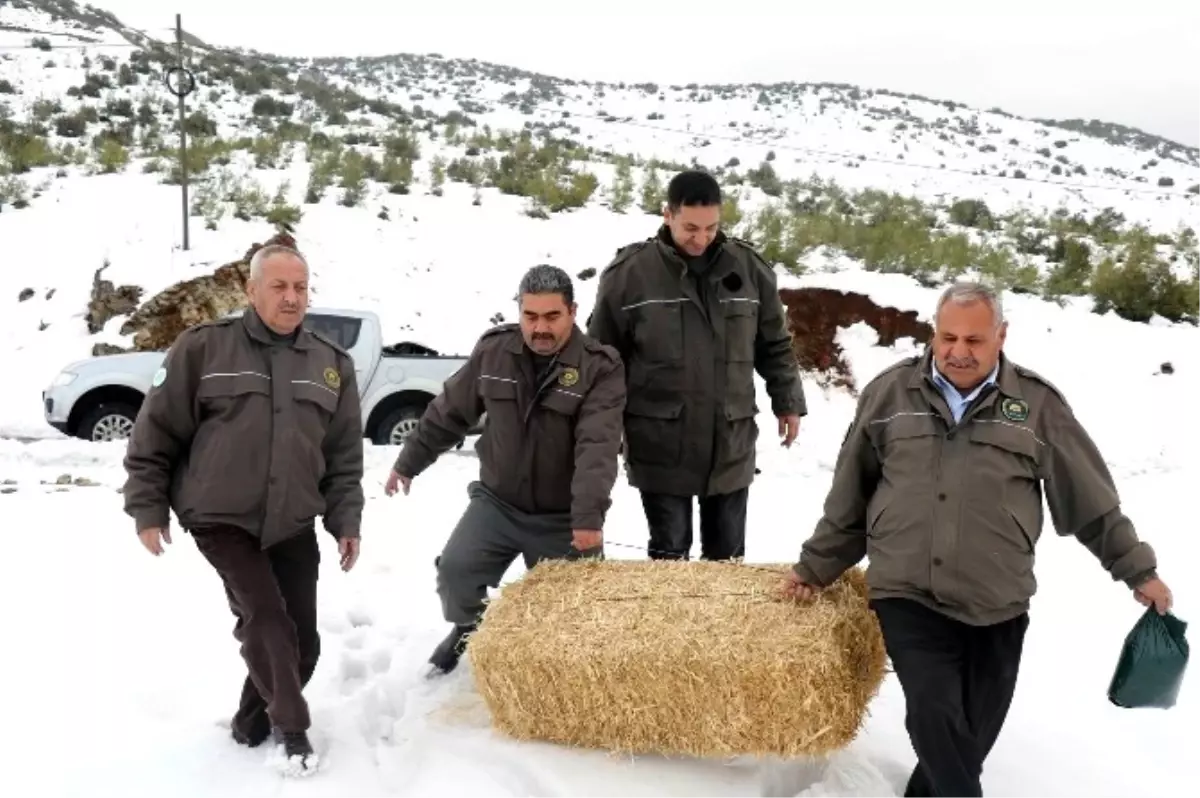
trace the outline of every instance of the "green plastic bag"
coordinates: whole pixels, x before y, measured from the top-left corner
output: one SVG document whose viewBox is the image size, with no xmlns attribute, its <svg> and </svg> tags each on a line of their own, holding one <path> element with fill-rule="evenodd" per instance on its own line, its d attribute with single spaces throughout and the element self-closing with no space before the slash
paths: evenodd
<svg viewBox="0 0 1200 798">
<path fill-rule="evenodd" d="M 1187 623 L 1172 614 L 1161 615 L 1151 605 L 1140 618 L 1126 637 L 1108 692 L 1108 698 L 1115 705 L 1126 708 L 1169 708 L 1175 705 L 1189 657 L 1189 646 L 1185 636 Z"/>
</svg>

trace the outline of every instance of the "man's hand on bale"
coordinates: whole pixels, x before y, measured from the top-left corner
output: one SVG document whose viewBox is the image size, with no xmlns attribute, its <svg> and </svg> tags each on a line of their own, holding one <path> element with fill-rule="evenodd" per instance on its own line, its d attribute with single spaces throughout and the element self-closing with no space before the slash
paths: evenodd
<svg viewBox="0 0 1200 798">
<path fill-rule="evenodd" d="M 811 600 L 816 597 L 820 589 L 804 582 L 795 571 L 790 568 L 780 586 L 780 592 L 782 597 L 804 602 Z"/>
</svg>

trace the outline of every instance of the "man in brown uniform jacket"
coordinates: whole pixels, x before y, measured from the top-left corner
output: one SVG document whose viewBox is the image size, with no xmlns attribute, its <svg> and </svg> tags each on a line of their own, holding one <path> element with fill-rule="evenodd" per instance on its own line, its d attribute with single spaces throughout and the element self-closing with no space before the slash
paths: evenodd
<svg viewBox="0 0 1200 798">
<path fill-rule="evenodd" d="M 656 237 L 622 248 L 601 275 L 588 330 L 592 337 L 617 349 L 625 363 L 628 381 L 624 451 L 630 483 L 640 491 L 649 529 L 650 557 L 688 559 L 693 540 L 693 496 L 699 497 L 701 552 L 705 560 L 743 557 L 749 485 L 754 481 L 758 432 L 755 371 L 763 377 L 785 447 L 793 443 L 806 410 L 800 375 L 774 273 L 749 245 L 720 232 L 721 191 L 715 179 L 703 171 L 687 171 L 675 176 L 668 186 L 665 220 Z"/>
<path fill-rule="evenodd" d="M 430 467 L 440 455 L 459 442 L 486 411 L 486 423 L 476 448 L 480 459 L 480 478 L 468 486 L 469 504 L 434 565 L 445 619 L 455 626 L 429 659 L 435 674 L 453 671 L 481 614 L 489 585 L 495 587 L 519 554 L 530 569 L 541 559 L 602 555 L 602 530 L 617 472 L 625 394 L 624 368 L 615 350 L 591 340 L 575 325 L 576 306 L 571 278 L 559 268 L 542 265 L 529 270 L 519 285 L 520 324 L 501 325 L 483 334 L 465 365 L 445 383 L 444 390 L 429 406 L 397 458 L 385 488 L 391 496 L 401 487 L 408 494 L 412 479 Z"/>
<path fill-rule="evenodd" d="M 311 767 L 310 716 L 302 690 L 314 671 L 319 655 L 316 602 L 319 550 L 313 518 L 322 514 L 325 528 L 337 538 L 343 570 L 350 570 L 358 555 L 362 508 L 363 438 L 360 404 L 352 359 L 342 348 L 301 326 L 308 304 L 308 266 L 297 251 L 271 244 L 253 256 L 247 289 L 251 305 L 242 316 L 197 325 L 181 333 L 169 352 L 138 415 L 126 454 L 125 511 L 134 518 L 141 541 L 152 554 L 162 554 L 171 509 L 221 578 L 236 622 L 234 632 L 249 670 L 231 726 L 234 740 L 255 747 L 273 733 L 288 755 Z"/>
<path fill-rule="evenodd" d="M 1117 490 L 1101 455 L 1059 391 L 1041 376 L 1008 360 L 1001 352 L 1007 329 L 998 295 L 983 285 L 964 283 L 948 287 L 938 303 L 933 341 L 924 356 L 903 361 L 882 372 L 862 389 L 856 414 L 841 449 L 821 521 L 807 541 L 784 589 L 806 599 L 867 556 L 871 599 L 896 674 L 906 698 L 908 732 L 918 759 L 905 795 L 980 796 L 983 763 L 1001 731 L 1015 688 L 1031 598 L 1035 592 L 1034 549 L 1042 530 L 1043 487 L 1056 531 L 1082 542 L 1114 578 L 1129 586 L 1138 600 L 1165 612 L 1171 605 L 1170 591 L 1156 575 L 1156 556 L 1121 510 Z"/>
</svg>

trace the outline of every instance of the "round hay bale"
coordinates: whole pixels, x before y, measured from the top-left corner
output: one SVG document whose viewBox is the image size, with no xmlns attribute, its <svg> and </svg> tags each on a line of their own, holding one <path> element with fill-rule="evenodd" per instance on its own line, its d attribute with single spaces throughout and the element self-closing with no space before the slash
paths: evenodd
<svg viewBox="0 0 1200 798">
<path fill-rule="evenodd" d="M 867 587 L 862 569 L 852 568 L 811 603 L 779 599 L 778 586 L 788 566 L 744 566 L 727 562 L 544 560 L 490 603 L 467 649 L 475 681 L 498 730 L 514 738 L 633 753 L 719 757 L 757 755 L 785 757 L 823 755 L 846 746 L 856 736 L 885 673 L 886 658 L 881 631 L 867 604 Z"/>
</svg>

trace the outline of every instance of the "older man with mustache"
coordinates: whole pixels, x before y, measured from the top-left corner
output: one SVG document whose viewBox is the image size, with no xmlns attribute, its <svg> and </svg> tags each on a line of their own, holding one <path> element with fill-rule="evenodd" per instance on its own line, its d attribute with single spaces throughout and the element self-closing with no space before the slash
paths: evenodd
<svg viewBox="0 0 1200 798">
<path fill-rule="evenodd" d="M 125 511 L 134 518 L 141 544 L 156 557 L 170 541 L 169 514 L 172 508 L 220 579 L 236 623 L 233 631 L 248 669 L 230 731 L 237 742 L 254 748 L 273 736 L 285 753 L 309 771 L 318 765 L 308 734 L 312 719 L 302 691 L 314 672 L 321 651 L 317 620 L 317 586 L 320 552 L 313 521 L 318 514 L 337 541 L 341 567 L 348 572 L 358 559 L 363 505 L 363 429 L 353 359 L 341 346 L 302 326 L 308 306 L 309 266 L 300 252 L 278 243 L 258 249 L 251 261 L 247 292 L 250 305 L 241 318 L 228 317 L 190 327 L 178 336 L 156 376 L 137 419 L 124 463 L 128 478 L 124 489 Z"/>
<path fill-rule="evenodd" d="M 867 556 L 871 601 L 907 705 L 906 725 L 918 760 L 904 795 L 980 796 L 983 764 L 1000 732 L 1015 690 L 1031 596 L 1035 593 L 1034 549 L 1041 532 L 1043 487 L 1056 531 L 1081 541 L 1116 580 L 1126 583 L 1137 600 L 1164 613 L 1172 606 L 1171 592 L 1156 574 L 1156 555 L 1122 512 L 1116 487 L 1101 455 L 1061 393 L 1043 377 L 1009 360 L 1002 352 L 1007 330 L 999 295 L 983 285 L 962 282 L 946 289 L 937 306 L 934 338 L 924 356 L 908 359 L 882 372 L 864 388 L 838 458 L 822 517 L 784 586 L 786 592 L 805 600 Z"/>
</svg>

